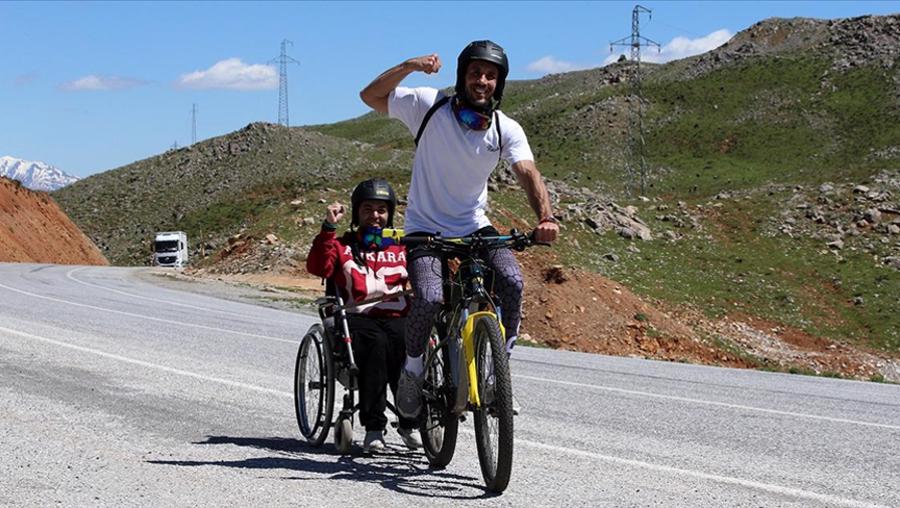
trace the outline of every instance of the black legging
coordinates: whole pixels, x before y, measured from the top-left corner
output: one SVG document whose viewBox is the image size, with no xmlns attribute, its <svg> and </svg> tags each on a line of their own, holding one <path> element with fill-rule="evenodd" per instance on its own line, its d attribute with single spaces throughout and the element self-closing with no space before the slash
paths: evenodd
<svg viewBox="0 0 900 508">
<path fill-rule="evenodd" d="M 359 420 L 367 431 L 377 431 L 384 430 L 388 421 L 385 415 L 386 403 L 386 386 L 389 385 L 395 394 L 404 358 L 404 318 L 374 318 L 357 314 L 348 314 L 348 325 L 351 331 L 355 361 L 359 369 Z M 410 429 L 417 427 L 416 421 L 400 417 L 400 427 Z"/>
<path fill-rule="evenodd" d="M 443 300 L 440 256 L 425 249 L 412 249 L 409 255 L 407 268 L 411 285 L 415 293 L 406 322 L 406 353 L 410 356 L 422 356 L 435 317 L 439 311 Z M 512 252 L 506 248 L 488 251 L 485 260 L 493 270 L 494 284 L 494 292 L 500 301 L 503 323 L 507 340 L 517 336 L 521 319 L 522 294 L 524 285 L 520 268 Z M 493 231 L 485 234 L 497 234 Z"/>
</svg>

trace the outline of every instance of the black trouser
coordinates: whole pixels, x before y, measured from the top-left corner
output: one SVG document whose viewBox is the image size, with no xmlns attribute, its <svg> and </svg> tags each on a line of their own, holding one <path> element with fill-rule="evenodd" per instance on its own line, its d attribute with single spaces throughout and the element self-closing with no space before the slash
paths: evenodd
<svg viewBox="0 0 900 508">
<path fill-rule="evenodd" d="M 387 419 L 385 415 L 386 403 L 386 388 L 388 384 L 395 395 L 401 368 L 405 359 L 405 318 L 376 318 L 350 313 L 348 322 L 353 342 L 353 349 L 356 363 L 359 368 L 359 395 L 360 403 L 359 420 L 368 432 L 386 429 Z M 415 428 L 417 422 L 400 417 L 400 428 Z"/>
</svg>

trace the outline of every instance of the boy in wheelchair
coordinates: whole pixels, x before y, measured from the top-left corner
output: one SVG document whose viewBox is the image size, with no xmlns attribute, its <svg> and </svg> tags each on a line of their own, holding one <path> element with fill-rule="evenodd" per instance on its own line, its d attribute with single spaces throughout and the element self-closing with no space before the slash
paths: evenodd
<svg viewBox="0 0 900 508">
<path fill-rule="evenodd" d="M 352 339 L 352 350 L 359 372 L 359 420 L 366 430 L 363 448 L 366 453 L 385 449 L 384 436 L 387 420 L 385 415 L 387 384 L 396 395 L 397 384 L 405 356 L 405 319 L 408 309 L 408 300 L 403 293 L 407 280 L 405 247 L 398 245 L 382 245 L 380 232 L 382 228 L 392 227 L 397 200 L 392 188 L 385 179 L 370 179 L 358 184 L 351 196 L 351 228 L 339 238 L 335 232 L 346 211 L 344 206 L 337 202 L 327 206 L 326 215 L 321 231 L 315 238 L 307 259 L 307 270 L 312 274 L 329 280 L 347 304 L 385 297 L 389 298 L 348 309 L 348 323 Z M 417 421 L 400 417 L 398 432 L 408 449 L 418 449 L 421 445 L 416 435 Z"/>
</svg>

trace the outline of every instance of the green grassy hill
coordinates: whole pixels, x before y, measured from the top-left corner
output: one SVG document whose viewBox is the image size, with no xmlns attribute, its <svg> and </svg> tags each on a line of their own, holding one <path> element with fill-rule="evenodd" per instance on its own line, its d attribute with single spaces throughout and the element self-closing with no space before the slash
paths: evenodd
<svg viewBox="0 0 900 508">
<path fill-rule="evenodd" d="M 804 183 L 865 178 L 884 168 L 896 167 L 900 156 L 895 150 L 883 158 L 876 155 L 897 146 L 900 135 L 900 15 L 833 21 L 771 19 L 753 26 L 713 52 L 663 65 L 643 65 L 646 147 L 652 187 L 646 194 L 691 197 L 711 196 L 723 190 L 745 189 L 773 182 Z M 544 176 L 619 193 L 630 182 L 624 169 L 629 109 L 635 100 L 629 82 L 634 69 L 626 62 L 608 67 L 548 76 L 539 80 L 510 82 L 502 108 L 525 127 Z M 315 127 L 318 132 L 386 147 L 412 149 L 409 133 L 400 123 L 372 113 L 353 120 Z"/>
<path fill-rule="evenodd" d="M 558 253 L 567 265 L 598 271 L 667 306 L 691 308 L 711 317 L 750 316 L 817 336 L 900 352 L 900 97 L 900 15 L 839 20 L 773 19 L 753 25 L 713 52 L 663 65 L 644 65 L 643 83 L 648 183 L 643 197 L 625 192 L 635 182 L 625 170 L 629 113 L 636 100 L 629 83 L 634 67 L 627 63 L 509 83 L 502 109 L 524 126 L 541 171 L 550 182 L 565 229 Z M 272 232 L 281 238 L 280 251 L 269 245 L 264 269 L 278 265 L 277 260 L 303 256 L 318 227 L 325 201 L 346 200 L 353 185 L 364 176 L 385 175 L 405 191 L 413 145 L 406 127 L 374 112 L 349 121 L 300 129 L 254 124 L 243 130 L 86 179 L 53 194 L 78 225 L 99 244 L 112 263 L 143 264 L 149 255 L 148 242 L 153 230 L 183 229 L 210 251 L 221 251 L 236 232 L 257 240 Z M 613 228 L 595 226 L 610 201 L 633 208 L 654 233 L 651 241 L 627 241 Z M 491 197 L 494 217 L 531 217 L 524 196 L 516 188 L 501 183 Z"/>
<path fill-rule="evenodd" d="M 226 238 L 261 222 L 280 222 L 283 217 L 282 211 L 290 210 L 289 202 L 316 189 L 342 186 L 357 174 L 384 172 L 384 168 L 401 165 L 390 161 L 396 156 L 405 163 L 407 155 L 372 149 L 360 143 L 322 135 L 302 129 L 257 123 L 231 134 L 207 140 L 84 179 L 55 193 L 54 197 L 72 218 L 97 244 L 113 264 L 148 264 L 150 257 L 150 242 L 155 231 L 183 230 L 188 233 L 194 251 L 198 250 L 202 240 L 212 251 L 222 246 Z M 286 222 L 277 229 L 290 236 L 292 223 Z"/>
<path fill-rule="evenodd" d="M 590 188 L 609 199 L 638 206 L 654 231 L 663 232 L 647 243 L 628 244 L 612 231 L 598 233 L 581 223 L 577 214 L 566 225 L 564 257 L 569 264 L 595 269 L 629 285 L 640 294 L 667 302 L 695 306 L 714 316 L 752 314 L 813 334 L 898 351 L 900 343 L 900 283 L 895 261 L 900 255 L 900 237 L 889 232 L 898 221 L 900 145 L 900 15 L 839 20 L 773 19 L 756 24 L 713 52 L 664 65 L 643 66 L 643 84 L 649 204 L 624 191 L 636 183 L 625 169 L 629 110 L 636 99 L 629 84 L 634 67 L 626 63 L 509 84 L 502 109 L 525 126 L 542 173 L 550 179 Z M 357 119 L 316 128 L 319 132 L 394 148 L 410 148 L 409 135 L 399 124 L 375 113 Z M 890 197 L 876 202 L 852 191 L 854 184 L 868 184 Z M 852 227 L 873 207 L 888 210 L 878 222 Z M 562 192 L 560 208 L 585 203 L 583 196 L 569 198 Z M 827 222 L 818 214 L 807 218 L 805 209 L 829 208 Z M 782 234 L 783 220 L 793 220 L 800 232 Z M 847 244 L 839 249 L 826 245 L 836 234 Z M 818 186 L 827 182 L 836 187 L 832 193 L 819 193 Z M 515 196 L 496 200 L 515 208 Z M 520 202 L 516 213 L 527 216 L 528 211 Z"/>
</svg>

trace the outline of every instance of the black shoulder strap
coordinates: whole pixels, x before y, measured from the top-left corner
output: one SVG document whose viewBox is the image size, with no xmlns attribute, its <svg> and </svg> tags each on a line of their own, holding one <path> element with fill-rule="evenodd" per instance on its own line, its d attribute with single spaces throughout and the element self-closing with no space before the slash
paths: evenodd
<svg viewBox="0 0 900 508">
<path fill-rule="evenodd" d="M 502 146 L 503 148 L 502 134 L 500 126 L 500 117 L 496 109 L 494 112 L 494 121 L 496 125 L 498 137 L 499 154 L 498 159 L 498 164 L 502 158 Z"/>
<path fill-rule="evenodd" d="M 418 130 L 415 140 L 415 145 L 417 146 L 424 132 L 425 127 L 432 116 L 437 110 L 449 101 L 450 97 L 445 95 L 440 99 L 436 102 L 433 105 L 427 112 Z"/>
</svg>

